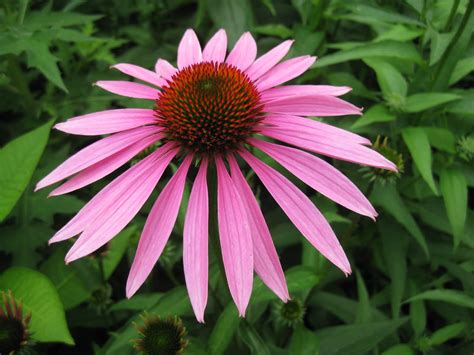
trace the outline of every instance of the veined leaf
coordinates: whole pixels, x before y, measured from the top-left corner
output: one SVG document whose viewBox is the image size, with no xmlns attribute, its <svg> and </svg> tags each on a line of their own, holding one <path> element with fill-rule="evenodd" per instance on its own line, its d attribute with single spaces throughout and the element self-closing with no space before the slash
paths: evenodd
<svg viewBox="0 0 474 355">
<path fill-rule="evenodd" d="M 463 173 L 460 170 L 451 168 L 446 168 L 441 171 L 440 178 L 440 188 L 444 201 L 448 218 L 452 228 L 455 246 L 459 245 L 463 235 L 467 212 L 467 204 L 468 190 L 466 180 Z"/>
<path fill-rule="evenodd" d="M 428 245 L 427 247 L 426 239 L 410 212 L 401 198 L 397 190 L 392 185 L 380 186 L 377 185 L 374 190 L 370 200 L 375 204 L 381 206 L 401 224 L 406 228 L 419 244 L 426 256 L 429 256 Z"/>
<path fill-rule="evenodd" d="M 73 345 L 74 343 L 68 328 L 63 307 L 53 283 L 42 273 L 27 268 L 19 267 L 13 267 L 5 271 L 0 277 L 0 289 L 5 290 L 11 290 L 15 298 L 19 300 L 23 303 L 25 312 L 31 312 L 32 314 L 30 329 L 32 334 L 33 339 L 42 342 L 60 342 Z"/>
<path fill-rule="evenodd" d="M 407 97 L 405 108 L 404 108 L 406 112 L 413 113 L 419 112 L 441 105 L 461 98 L 462 97 L 456 94 L 446 93 L 419 93 Z"/>
<path fill-rule="evenodd" d="M 26 188 L 37 165 L 48 140 L 49 134 L 53 121 L 49 122 L 13 140 L 0 149 L 0 165 L 2 169 L 0 176 L 0 222 L 8 215 L 17 202 L 23 192 Z"/>
<path fill-rule="evenodd" d="M 415 47 L 411 43 L 391 41 L 382 41 L 384 42 L 370 43 L 366 43 L 351 49 L 334 53 L 323 57 L 315 62 L 312 68 L 319 68 L 344 62 L 369 58 L 374 57 L 391 58 L 395 58 L 420 64 L 422 63 L 422 59 Z"/>
<path fill-rule="evenodd" d="M 376 104 L 368 109 L 361 118 L 356 121 L 352 126 L 353 129 L 362 127 L 370 125 L 374 123 L 389 122 L 396 120 L 396 116 L 389 111 L 386 107 L 380 104 Z"/>
<path fill-rule="evenodd" d="M 474 299 L 465 293 L 457 290 L 445 289 L 435 289 L 433 290 L 425 291 L 411 298 L 406 301 L 407 302 L 418 300 L 422 300 L 439 301 L 449 303 L 457 306 L 474 309 Z"/>
<path fill-rule="evenodd" d="M 407 318 L 400 318 L 402 319 L 388 321 L 367 323 L 362 324 L 338 326 L 326 328 L 316 331 L 316 335 L 320 340 L 320 353 L 325 355 L 346 354 L 362 354 L 372 349 L 385 338 L 394 332 L 407 321 Z"/>
<path fill-rule="evenodd" d="M 431 163 L 432 164 L 431 150 L 427 134 L 425 132 L 422 128 L 416 127 L 408 127 L 402 130 L 402 136 L 409 150 L 414 162 L 423 178 L 435 194 L 438 194 L 437 188 L 433 178 Z"/>
</svg>

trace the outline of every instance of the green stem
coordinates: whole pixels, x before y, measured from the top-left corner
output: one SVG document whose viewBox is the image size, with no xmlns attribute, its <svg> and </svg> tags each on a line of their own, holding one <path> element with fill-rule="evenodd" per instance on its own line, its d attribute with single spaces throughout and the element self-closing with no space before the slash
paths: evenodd
<svg viewBox="0 0 474 355">
<path fill-rule="evenodd" d="M 447 22 L 445 27 L 445 31 L 449 31 L 452 25 L 453 20 L 457 12 L 460 2 L 460 0 L 455 0 L 451 9 Z"/>
<path fill-rule="evenodd" d="M 18 21 L 20 25 L 22 25 L 24 21 L 24 19 L 28 5 L 29 0 L 23 0 L 21 1 L 20 2 L 20 10 L 19 17 Z"/>
<path fill-rule="evenodd" d="M 458 28 L 453 38 L 449 44 L 442 57 L 439 63 L 435 73 L 433 77 L 434 78 L 432 88 L 436 85 L 437 80 L 440 76 L 440 74 L 450 54 L 464 31 L 469 20 L 471 14 L 474 8 L 474 0 L 469 0 L 468 6 L 463 16 L 461 23 Z"/>
</svg>

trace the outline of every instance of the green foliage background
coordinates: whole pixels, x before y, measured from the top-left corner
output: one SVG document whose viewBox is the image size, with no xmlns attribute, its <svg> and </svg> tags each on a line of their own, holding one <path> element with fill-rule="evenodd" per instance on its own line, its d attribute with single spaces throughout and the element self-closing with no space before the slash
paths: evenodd
<svg viewBox="0 0 474 355">
<path fill-rule="evenodd" d="M 474 184 L 474 89 L 473 2 L 468 0 L 341 1 L 317 0 L 112 0 L 104 1 L 62 0 L 54 1 L 2 0 L 0 4 L 0 211 L 0 290 L 10 289 L 32 314 L 33 349 L 41 354 L 133 354 L 130 339 L 138 337 L 132 322 L 140 323 L 139 313 L 143 311 L 181 316 L 188 330 L 188 354 L 387 354 L 472 354 L 474 350 L 474 218 L 472 192 Z M 285 270 L 292 297 L 301 301 L 305 308 L 304 321 L 291 328 L 279 316 L 280 303 L 256 277 L 247 319 L 238 318 L 215 259 L 210 266 L 211 296 L 204 325 L 196 323 L 186 294 L 181 263 L 181 215 L 170 244 L 145 286 L 131 301 L 123 296 L 129 267 L 149 206 L 101 253 L 66 266 L 63 260 L 71 241 L 49 247 L 46 241 L 112 177 L 68 195 L 47 200 L 47 191 L 32 193 L 34 184 L 61 161 L 94 139 L 49 132 L 52 124 L 80 114 L 116 107 L 148 107 L 149 103 L 116 96 L 91 86 L 96 80 L 124 78 L 108 66 L 126 61 L 152 68 L 158 56 L 175 62 L 177 43 L 187 27 L 193 27 L 204 42 L 220 27 L 227 29 L 231 45 L 243 31 L 251 30 L 262 53 L 286 38 L 297 40 L 289 56 L 311 54 L 319 57 L 313 68 L 297 82 L 353 86 L 346 99 L 364 108 L 365 116 L 328 118 L 327 122 L 381 141 L 386 137 L 392 159 L 400 153 L 405 164 L 401 177 L 384 183 L 371 178 L 379 172 L 340 162 L 333 162 L 370 196 L 380 215 L 376 223 L 346 211 L 298 183 L 330 220 L 350 258 L 355 273 L 346 278 L 306 243 L 251 174 L 249 180 L 259 195 Z"/>
</svg>

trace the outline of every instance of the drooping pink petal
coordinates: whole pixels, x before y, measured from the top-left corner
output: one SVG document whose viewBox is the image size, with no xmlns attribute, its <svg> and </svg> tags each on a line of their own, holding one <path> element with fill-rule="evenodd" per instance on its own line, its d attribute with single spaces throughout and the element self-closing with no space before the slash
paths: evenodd
<svg viewBox="0 0 474 355">
<path fill-rule="evenodd" d="M 199 170 L 193 185 L 189 199 L 184 225 L 183 238 L 183 262 L 185 279 L 188 292 L 194 312 L 198 321 L 204 323 L 204 312 L 206 307 L 208 294 L 208 233 L 209 205 L 208 190 L 206 178 L 207 174 L 208 161 L 205 157 L 201 162 Z"/>
<path fill-rule="evenodd" d="M 316 58 L 309 56 L 301 56 L 299 57 L 293 58 L 276 65 L 260 78 L 256 81 L 257 88 L 261 91 L 263 91 L 276 86 L 293 79 L 297 77 L 303 73 L 315 62 Z"/>
<path fill-rule="evenodd" d="M 93 221 L 87 225 L 84 231 L 75 243 L 66 256 L 66 262 L 68 263 L 78 259 L 91 253 L 103 246 L 119 233 L 136 215 L 151 194 L 161 177 L 164 171 L 175 155 L 177 151 L 172 151 L 166 153 L 152 164 L 151 168 L 140 174 L 135 181 L 114 200 L 114 201 L 101 211 Z"/>
<path fill-rule="evenodd" d="M 155 70 L 160 76 L 166 80 L 170 81 L 172 80 L 172 76 L 178 71 L 174 66 L 167 61 L 163 59 L 158 59 L 155 65 Z"/>
<path fill-rule="evenodd" d="M 149 109 L 118 109 L 102 111 L 71 118 L 64 122 L 56 124 L 54 128 L 66 133 L 89 136 L 107 134 L 118 132 L 134 128 L 149 124 L 153 124 L 157 121 L 154 111 Z"/>
<path fill-rule="evenodd" d="M 179 70 L 185 67 L 202 61 L 202 54 L 200 44 L 198 39 L 195 33 L 192 29 L 188 29 L 181 40 L 178 49 L 178 56 L 177 61 Z"/>
<path fill-rule="evenodd" d="M 280 173 L 256 158 L 246 151 L 240 153 L 255 172 L 271 195 L 298 229 L 317 250 L 346 274 L 352 273 L 349 262 L 331 227 L 324 217 L 307 196 L 292 183 Z"/>
<path fill-rule="evenodd" d="M 287 40 L 272 49 L 257 59 L 255 61 L 246 71 L 246 73 L 251 80 L 256 80 L 266 73 L 269 70 L 275 66 L 282 58 L 286 56 L 294 41 L 292 40 Z"/>
<path fill-rule="evenodd" d="M 112 66 L 112 68 L 116 69 L 120 71 L 137 79 L 141 80 L 159 87 L 163 86 L 167 82 L 162 78 L 158 74 L 154 72 L 136 65 L 125 63 L 121 63 Z"/>
<path fill-rule="evenodd" d="M 304 96 L 290 96 L 270 101 L 266 103 L 264 109 L 266 112 L 288 114 L 306 116 L 329 116 L 352 115 L 361 115 L 361 110 L 357 107 L 347 102 L 336 97 L 324 95 L 308 95 Z"/>
<path fill-rule="evenodd" d="M 145 224 L 127 282 L 126 291 L 127 298 L 130 298 L 139 288 L 144 283 L 160 256 L 170 236 L 177 217 L 185 185 L 186 177 L 188 170 L 193 158 L 192 155 L 188 155 L 184 160 L 174 175 L 162 191 L 152 208 Z"/>
<path fill-rule="evenodd" d="M 219 234 L 224 265 L 227 280 L 231 295 L 238 309 L 241 316 L 245 316 L 245 312 L 251 295 L 253 279 L 253 268 L 254 264 L 252 240 L 250 228 L 246 210 L 238 191 L 228 173 L 222 160 L 219 156 L 216 160 L 218 183 L 218 214 Z"/>
<path fill-rule="evenodd" d="M 57 196 L 77 190 L 98 180 L 111 173 L 123 165 L 140 152 L 159 140 L 164 136 L 160 133 L 147 137 L 132 145 L 85 169 L 51 192 L 48 196 Z"/>
<path fill-rule="evenodd" d="M 264 127 L 259 131 L 264 135 L 301 148 L 307 150 L 337 159 L 394 171 L 396 171 L 396 166 L 391 162 L 377 152 L 365 146 L 348 141 L 336 141 L 330 138 L 316 137 L 304 132 L 286 131 L 282 129 L 271 127 Z"/>
<path fill-rule="evenodd" d="M 293 148 L 283 146 L 255 139 L 252 139 L 249 143 L 265 152 L 301 180 L 325 196 L 349 209 L 360 214 L 365 215 L 374 219 L 377 215 L 376 211 L 364 195 L 348 178 L 327 162 L 309 153 Z"/>
<path fill-rule="evenodd" d="M 265 116 L 263 122 L 276 128 L 287 131 L 301 132 L 312 136 L 316 139 L 321 138 L 323 139 L 328 138 L 341 141 L 348 141 L 359 144 L 367 145 L 371 145 L 371 141 L 366 138 L 340 128 L 311 119 L 291 115 L 273 114 L 271 115 Z"/>
<path fill-rule="evenodd" d="M 249 32 L 245 32 L 239 39 L 232 50 L 229 54 L 225 62 L 238 68 L 243 71 L 247 69 L 255 60 L 257 53 L 257 46 L 255 40 Z"/>
<path fill-rule="evenodd" d="M 254 259 L 254 267 L 256 272 L 262 280 L 284 303 L 290 298 L 286 283 L 284 274 L 279 260 L 278 255 L 272 240 L 271 235 L 261 210 L 253 194 L 251 189 L 239 168 L 234 156 L 230 155 L 228 159 L 230 166 L 232 179 L 244 203 L 246 209 L 251 231 Z"/>
<path fill-rule="evenodd" d="M 151 126 L 137 128 L 127 131 L 116 133 L 100 140 L 86 147 L 70 157 L 40 181 L 36 184 L 36 190 L 46 187 L 70 176 L 102 160 L 133 144 L 161 130 L 159 128 Z"/>
<path fill-rule="evenodd" d="M 267 90 L 262 93 L 261 96 L 263 102 L 267 102 L 284 98 L 289 97 L 313 95 L 319 95 L 340 96 L 345 94 L 353 90 L 349 87 L 344 86 L 314 85 L 287 85 L 285 86 L 275 87 Z"/>
<path fill-rule="evenodd" d="M 91 224 L 96 217 L 101 214 L 102 210 L 113 204 L 124 191 L 130 188 L 141 175 L 148 173 L 148 170 L 152 168 L 157 159 L 167 153 L 176 154 L 176 149 L 172 150 L 174 143 L 167 143 L 159 148 L 153 153 L 138 163 L 116 178 L 91 199 L 75 216 L 52 237 L 49 242 L 50 244 L 68 239 L 82 232 L 87 226 Z"/>
<path fill-rule="evenodd" d="M 142 84 L 126 81 L 99 81 L 94 84 L 100 87 L 105 90 L 122 96 L 134 98 L 153 100 L 157 99 L 160 93 L 157 89 Z"/>
<path fill-rule="evenodd" d="M 213 37 L 209 40 L 205 47 L 203 51 L 203 61 L 208 62 L 213 61 L 219 63 L 223 63 L 225 59 L 227 48 L 227 36 L 225 30 L 221 29 L 215 33 Z"/>
</svg>

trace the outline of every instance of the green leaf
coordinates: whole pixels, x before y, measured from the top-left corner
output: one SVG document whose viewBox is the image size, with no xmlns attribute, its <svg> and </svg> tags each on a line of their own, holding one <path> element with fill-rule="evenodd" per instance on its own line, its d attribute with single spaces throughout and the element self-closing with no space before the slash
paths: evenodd
<svg viewBox="0 0 474 355">
<path fill-rule="evenodd" d="M 371 43 L 367 43 L 348 50 L 342 51 L 332 54 L 330 54 L 316 61 L 312 68 L 319 68 L 353 60 L 367 59 L 372 57 L 393 58 L 404 60 L 420 64 L 422 63 L 422 58 L 412 43 L 399 42 L 393 41 L 382 41 L 384 42 Z"/>
<path fill-rule="evenodd" d="M 427 257 L 429 256 L 428 245 L 427 247 L 426 239 L 419 227 L 394 186 L 390 185 L 380 186 L 381 185 L 376 185 L 370 199 L 375 204 L 381 206 L 401 224 L 406 228 L 419 244 Z"/>
<path fill-rule="evenodd" d="M 395 331 L 407 321 L 407 317 L 395 320 L 351 325 L 345 325 L 326 328 L 316 331 L 316 335 L 320 340 L 320 354 L 329 355 L 344 354 L 362 354 L 372 349 L 380 342 Z"/>
<path fill-rule="evenodd" d="M 429 339 L 430 345 L 434 346 L 443 344 L 452 339 L 459 337 L 461 333 L 465 330 L 467 326 L 466 323 L 460 322 L 459 323 L 451 324 L 439 329 L 433 333 Z"/>
<path fill-rule="evenodd" d="M 369 297 L 363 278 L 357 270 L 356 274 L 357 284 L 358 299 L 358 303 L 356 319 L 356 323 L 366 323 L 370 321 L 370 307 L 371 309 Z"/>
<path fill-rule="evenodd" d="M 399 71 L 395 67 L 385 60 L 376 58 L 368 58 L 363 61 L 376 72 L 378 82 L 386 101 L 390 103 L 394 102 L 401 106 L 404 102 L 408 87 L 405 79 Z"/>
<path fill-rule="evenodd" d="M 433 179 L 432 169 L 431 165 L 432 163 L 431 150 L 427 134 L 422 128 L 416 127 L 407 127 L 402 130 L 402 136 L 421 175 L 433 192 L 437 195 L 438 193 L 436 185 Z"/>
<path fill-rule="evenodd" d="M 244 320 L 244 321 L 240 323 L 239 331 L 240 339 L 247 345 L 251 352 L 251 354 L 260 355 L 260 354 L 265 355 L 270 355 L 271 353 L 268 347 L 267 342 L 264 341 L 253 326 L 249 322 Z"/>
<path fill-rule="evenodd" d="M 304 325 L 298 325 L 294 331 L 290 340 L 289 349 L 289 355 L 313 355 L 319 353 L 319 339 L 315 336 L 313 332 L 304 327 Z"/>
<path fill-rule="evenodd" d="M 52 55 L 49 49 L 48 43 L 43 41 L 41 38 L 30 37 L 32 38 L 27 39 L 26 48 L 28 59 L 28 66 L 36 68 L 49 80 L 58 87 L 64 91 L 68 92 L 62 79 L 61 74 L 56 62 L 59 60 L 56 57 Z"/>
<path fill-rule="evenodd" d="M 358 20 L 363 23 L 384 23 L 407 24 L 420 26 L 424 26 L 424 24 L 418 20 L 405 15 L 399 13 L 390 9 L 386 9 L 382 6 L 375 7 L 359 3 L 354 4 L 346 3 L 348 8 L 352 13 L 354 15 L 342 16 L 340 18 L 348 18 L 354 21 Z"/>
<path fill-rule="evenodd" d="M 436 289 L 423 292 L 411 298 L 406 301 L 407 302 L 418 300 L 422 300 L 439 301 L 448 303 L 453 304 L 457 306 L 462 307 L 474 309 L 474 299 L 465 293 L 457 290 L 445 289 Z"/>
<path fill-rule="evenodd" d="M 238 316 L 237 310 L 234 304 L 231 301 L 226 307 L 219 317 L 211 333 L 208 344 L 210 354 L 214 355 L 223 354 L 227 348 L 233 337 L 238 328 L 239 324 L 241 320 Z"/>
<path fill-rule="evenodd" d="M 463 236 L 465 223 L 466 221 L 468 197 L 468 188 L 464 175 L 460 170 L 453 168 L 446 168 L 441 171 L 440 178 L 440 188 L 446 208 L 447 215 L 451 225 L 453 233 L 455 246 L 458 246 Z"/>
<path fill-rule="evenodd" d="M 415 352 L 409 345 L 405 344 L 397 344 L 388 349 L 383 352 L 382 351 L 382 355 L 415 355 Z"/>
<path fill-rule="evenodd" d="M 356 121 L 352 126 L 353 129 L 362 127 L 370 125 L 374 123 L 389 122 L 396 120 L 396 116 L 390 112 L 386 107 L 380 104 L 376 104 L 368 109 L 361 118 Z"/>
<path fill-rule="evenodd" d="M 287 39 L 293 35 L 293 31 L 287 27 L 281 24 L 266 24 L 268 25 L 256 26 L 252 28 L 253 32 L 269 36 L 273 36 L 278 37 L 283 39 Z"/>
<path fill-rule="evenodd" d="M 231 0 L 207 0 L 207 7 L 210 17 L 217 27 L 220 27 L 226 29 L 230 44 L 235 43 L 242 33 L 249 30 L 252 26 L 253 19 L 252 8 L 248 0 L 237 1 Z"/>
<path fill-rule="evenodd" d="M 179 286 L 169 291 L 161 297 L 159 297 L 158 303 L 148 308 L 144 304 L 141 310 L 145 310 L 151 313 L 155 313 L 164 316 L 172 315 L 181 316 L 187 316 L 192 314 L 192 311 L 187 292 L 185 287 Z M 102 349 L 103 353 L 108 355 L 123 354 L 131 350 L 130 343 L 133 338 L 137 335 L 136 329 L 132 323 L 143 324 L 141 319 L 138 315 L 131 318 L 119 331 L 115 332 Z"/>
<path fill-rule="evenodd" d="M 64 261 L 64 250 L 61 248 L 46 260 L 41 266 L 40 270 L 49 277 L 54 284 L 57 290 L 65 310 L 68 310 L 80 304 L 89 298 L 91 294 L 91 291 L 83 281 L 80 276 L 79 267 L 77 263 L 69 265 L 66 265 Z"/>
<path fill-rule="evenodd" d="M 399 226 L 386 220 L 381 220 L 378 224 L 382 241 L 383 254 L 390 281 L 390 293 L 392 312 L 393 318 L 398 318 L 404 293 L 407 273 L 407 260 L 406 262 L 407 246 L 406 239 L 403 232 Z"/>
<path fill-rule="evenodd" d="M 320 280 L 320 279 L 311 268 L 303 266 L 297 266 L 285 271 L 285 277 L 290 295 L 296 293 L 309 290 L 317 284 Z M 262 283 L 260 279 L 255 279 L 254 286 L 252 294 L 251 303 L 255 304 L 255 303 L 277 299 L 276 295 L 272 292 Z"/>
<path fill-rule="evenodd" d="M 452 103 L 447 106 L 446 110 L 451 113 L 462 116 L 463 120 L 469 117 L 474 118 L 474 90 L 465 90 L 462 94 L 462 99 Z"/>
<path fill-rule="evenodd" d="M 410 41 L 421 36 L 425 30 L 405 26 L 400 24 L 396 24 L 380 34 L 376 38 L 373 42 L 379 42 L 383 41 L 392 40 L 401 42 Z"/>
<path fill-rule="evenodd" d="M 121 232 L 110 242 L 105 256 L 103 259 L 104 276 L 107 280 L 111 276 L 121 260 L 129 246 L 130 237 L 136 232 L 136 226 L 132 225 Z"/>
<path fill-rule="evenodd" d="M 31 312 L 32 315 L 30 328 L 33 339 L 42 342 L 60 342 L 73 345 L 74 341 L 71 336 L 66 321 L 64 310 L 56 290 L 52 282 L 45 276 L 39 272 L 27 268 L 13 267 L 5 271 L 0 277 L 0 289 L 5 290 L 11 290 L 15 298 L 21 301 L 24 306 L 25 312 Z"/>
<path fill-rule="evenodd" d="M 86 24 L 94 21 L 102 17 L 101 15 L 87 15 L 78 13 L 70 12 L 60 12 L 50 11 L 44 10 L 46 11 L 30 11 L 27 16 L 24 23 L 25 27 L 28 27 L 29 30 L 35 30 L 50 26 L 61 27 L 66 27 L 76 25 Z"/>
<path fill-rule="evenodd" d="M 459 60 L 451 74 L 449 81 L 449 85 L 452 85 L 456 83 L 474 70 L 474 57 L 468 57 L 470 58 L 466 58 Z"/>
<path fill-rule="evenodd" d="M 431 48 L 429 64 L 431 66 L 435 64 L 439 61 L 446 50 L 453 37 L 454 33 L 445 33 L 441 34 L 437 32 L 433 32 L 432 37 L 431 44 Z"/>
<path fill-rule="evenodd" d="M 0 151 L 0 165 L 2 169 L 0 176 L 0 222 L 9 214 L 26 188 L 37 165 L 48 140 L 49 134 L 53 121 L 52 120 L 40 127 L 21 136 L 6 144 Z"/>
<path fill-rule="evenodd" d="M 434 127 L 423 127 L 423 129 L 426 133 L 429 141 L 432 146 L 438 149 L 452 154 L 456 153 L 455 147 L 456 143 L 456 139 L 453 134 L 450 130 L 444 128 Z"/>
<path fill-rule="evenodd" d="M 40 253 L 36 250 L 40 247 L 46 245 L 48 239 L 54 234 L 54 230 L 42 223 L 35 222 L 20 226 L 11 225 L 0 229 L 0 250 L 12 255 L 11 265 L 35 268 L 41 258 Z"/>
<path fill-rule="evenodd" d="M 346 298 L 334 293 L 319 291 L 312 296 L 309 300 L 310 304 L 324 309 L 331 313 L 341 320 L 346 323 L 354 323 L 357 315 L 358 303 L 352 299 Z M 387 320 L 387 317 L 377 309 L 371 306 L 370 311 L 369 318 L 374 321 L 382 321 Z"/>
<path fill-rule="evenodd" d="M 423 300 L 411 300 L 410 303 L 409 308 L 410 322 L 416 338 L 420 337 L 424 332 L 426 327 L 427 319 L 426 309 L 425 304 Z M 411 295 L 417 294 L 418 290 L 417 286 L 415 282 L 410 279 L 408 283 L 410 294 Z"/>
<path fill-rule="evenodd" d="M 446 93 L 419 93 L 407 97 L 406 103 L 404 109 L 407 112 L 411 113 L 415 113 L 423 111 L 461 98 L 462 97 L 456 94 Z"/>
</svg>

